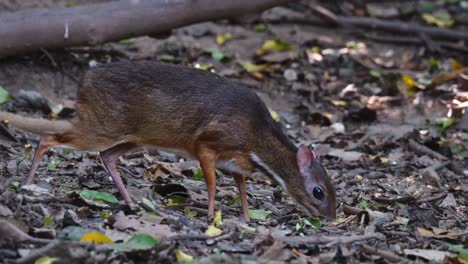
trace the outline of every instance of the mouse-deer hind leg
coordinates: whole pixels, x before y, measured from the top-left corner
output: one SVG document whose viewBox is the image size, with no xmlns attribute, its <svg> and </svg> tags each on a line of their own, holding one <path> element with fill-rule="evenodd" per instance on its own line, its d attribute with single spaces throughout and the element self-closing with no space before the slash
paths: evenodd
<svg viewBox="0 0 468 264">
<path fill-rule="evenodd" d="M 112 178 L 120 194 L 127 204 L 130 205 L 133 203 L 124 184 L 116 168 L 116 163 L 121 155 L 136 147 L 136 145 L 132 143 L 122 143 L 100 152 L 100 155 L 104 165 L 108 171 Z"/>
<path fill-rule="evenodd" d="M 29 185 L 33 179 L 37 170 L 39 164 L 45 152 L 51 147 L 61 144 L 61 143 L 57 141 L 55 136 L 52 134 L 42 134 L 41 137 L 36 149 L 32 162 L 30 169 L 26 178 L 22 181 L 22 185 Z"/>
<path fill-rule="evenodd" d="M 232 173 L 234 179 L 238 188 L 239 193 L 241 201 L 241 203 L 244 219 L 246 222 L 250 222 L 250 217 L 248 209 L 247 192 L 245 177 L 243 175 L 235 173 Z"/>
</svg>

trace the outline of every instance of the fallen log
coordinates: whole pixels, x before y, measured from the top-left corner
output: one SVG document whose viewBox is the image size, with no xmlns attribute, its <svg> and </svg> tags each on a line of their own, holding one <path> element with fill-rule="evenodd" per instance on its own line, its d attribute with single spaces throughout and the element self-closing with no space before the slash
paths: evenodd
<svg viewBox="0 0 468 264">
<path fill-rule="evenodd" d="M 285 4 L 292 1 L 284 0 L 228 0 L 224 1 L 214 0 L 123 0 L 104 3 L 85 5 L 69 8 L 44 8 L 24 10 L 11 13 L 0 13 L 0 57 L 17 54 L 40 49 L 59 48 L 74 46 L 93 45 L 144 35 L 155 35 L 166 32 L 172 29 L 198 22 L 238 17 L 246 14 L 259 12 L 277 5 Z"/>
</svg>

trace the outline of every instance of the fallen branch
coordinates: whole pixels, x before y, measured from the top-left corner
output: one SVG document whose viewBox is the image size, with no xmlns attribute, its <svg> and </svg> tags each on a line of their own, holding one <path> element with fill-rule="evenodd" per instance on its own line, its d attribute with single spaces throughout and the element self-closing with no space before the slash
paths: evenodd
<svg viewBox="0 0 468 264">
<path fill-rule="evenodd" d="M 239 0 L 233 1 L 199 0 L 195 1 L 187 0 L 168 1 L 142 0 L 136 1 L 122 0 L 96 4 L 84 5 L 71 8 L 32 9 L 9 13 L 3 13 L 0 17 L 0 57 L 41 49 L 58 48 L 87 45 L 95 45 L 143 35 L 157 35 L 185 25 L 206 21 L 238 17 L 246 14 L 259 12 L 274 6 L 292 2 L 287 0 Z"/>
<path fill-rule="evenodd" d="M 436 195 L 433 194 L 426 196 L 422 198 L 417 201 L 418 204 L 439 200 L 446 197 L 447 194 L 445 193 L 441 193 Z"/>
<path fill-rule="evenodd" d="M 339 23 L 343 26 L 350 25 L 355 27 L 376 30 L 381 30 L 385 31 L 409 34 L 424 34 L 433 39 L 458 40 L 463 40 L 468 41 L 468 34 L 465 32 L 459 32 L 454 30 L 442 28 L 424 26 L 412 23 L 407 23 L 395 21 L 386 21 L 374 18 L 364 17 L 352 17 L 338 16 Z"/>
<path fill-rule="evenodd" d="M 423 34 L 431 39 L 462 41 L 468 41 L 468 34 L 465 32 L 442 28 L 421 25 L 413 23 L 408 23 L 397 21 L 393 21 L 383 20 L 375 18 L 365 17 L 343 16 L 335 15 L 326 9 L 316 5 L 312 4 L 308 6 L 313 16 L 292 11 L 288 11 L 278 17 L 271 17 L 267 16 L 263 18 L 265 22 L 274 23 L 294 23 L 307 24 L 319 26 L 338 27 L 345 28 L 356 32 L 358 29 L 363 30 L 377 30 L 401 34 L 405 34 L 411 36 L 419 36 Z M 455 48 L 452 44 L 450 48 Z"/>
<path fill-rule="evenodd" d="M 409 142 L 409 146 L 412 150 L 421 154 L 427 155 L 433 158 L 434 158 L 446 161 L 448 158 L 441 154 L 419 143 L 412 139 L 410 139 Z"/>
<path fill-rule="evenodd" d="M 409 261 L 408 259 L 401 257 L 398 255 L 392 252 L 381 249 L 380 249 L 366 245 L 362 245 L 362 250 L 370 254 L 379 255 L 386 259 L 390 262 L 400 262 L 398 263 Z"/>
<path fill-rule="evenodd" d="M 365 241 L 373 239 L 381 240 L 385 240 L 386 236 L 380 233 L 375 233 L 371 234 L 362 235 L 342 236 L 307 236 L 303 237 L 297 236 L 287 237 L 279 236 L 277 237 L 273 236 L 275 239 L 290 243 L 311 244 L 309 243 L 316 244 L 326 244 L 330 245 L 337 244 L 348 244 L 361 241 Z"/>
</svg>

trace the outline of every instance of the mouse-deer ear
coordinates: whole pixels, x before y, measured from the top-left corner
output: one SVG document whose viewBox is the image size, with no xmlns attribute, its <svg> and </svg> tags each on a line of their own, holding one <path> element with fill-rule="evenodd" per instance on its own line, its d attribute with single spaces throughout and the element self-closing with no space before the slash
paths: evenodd
<svg viewBox="0 0 468 264">
<path fill-rule="evenodd" d="M 298 166 L 301 171 L 304 171 L 310 167 L 312 163 L 315 159 L 318 159 L 317 155 L 308 147 L 303 144 L 301 144 L 297 153 L 297 160 Z"/>
</svg>

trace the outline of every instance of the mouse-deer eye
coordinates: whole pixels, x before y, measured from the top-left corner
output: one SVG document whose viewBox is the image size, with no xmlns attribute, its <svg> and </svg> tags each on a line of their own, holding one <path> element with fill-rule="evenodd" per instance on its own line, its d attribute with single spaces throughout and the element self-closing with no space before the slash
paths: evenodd
<svg viewBox="0 0 468 264">
<path fill-rule="evenodd" d="M 325 193 L 322 187 L 315 187 L 312 192 L 314 197 L 315 198 L 319 200 L 323 200 L 325 196 Z"/>
</svg>

